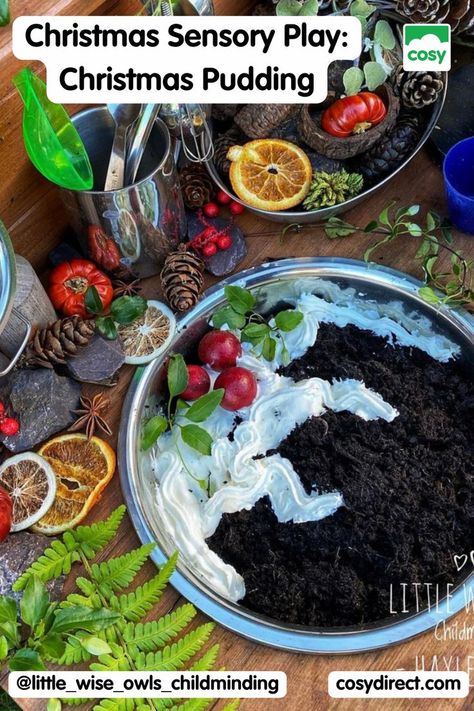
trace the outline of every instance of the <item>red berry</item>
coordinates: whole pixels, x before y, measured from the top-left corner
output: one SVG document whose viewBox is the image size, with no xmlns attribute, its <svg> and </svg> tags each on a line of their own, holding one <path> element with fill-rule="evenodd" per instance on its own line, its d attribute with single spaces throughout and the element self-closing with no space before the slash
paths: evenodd
<svg viewBox="0 0 474 711">
<path fill-rule="evenodd" d="M 230 332 L 214 330 L 205 334 L 201 340 L 198 347 L 198 354 L 201 361 L 214 369 L 219 371 L 236 365 L 236 360 L 241 355 L 242 351 L 240 342 L 236 336 Z"/>
<path fill-rule="evenodd" d="M 231 411 L 239 410 L 252 404 L 256 396 L 257 390 L 257 382 L 253 373 L 246 368 L 238 367 L 231 367 L 221 373 L 216 380 L 214 385 L 215 389 L 224 388 L 224 396 L 220 404 L 225 409 Z"/>
<path fill-rule="evenodd" d="M 0 404 L 0 418 L 3 418 L 5 415 L 5 407 L 3 403 L 1 401 Z"/>
<path fill-rule="evenodd" d="M 0 431 L 2 435 L 9 436 L 14 436 L 19 433 L 20 427 L 19 422 L 14 418 L 8 417 L 3 419 L 0 423 Z"/>
<path fill-rule="evenodd" d="M 242 215 L 245 211 L 245 207 L 241 204 L 235 201 L 232 201 L 229 208 L 231 213 L 235 216 Z"/>
<path fill-rule="evenodd" d="M 223 235 L 218 238 L 217 243 L 218 248 L 222 250 L 226 250 L 230 248 L 232 245 L 232 238 L 227 235 Z"/>
<path fill-rule="evenodd" d="M 220 189 L 216 196 L 217 202 L 221 205 L 227 205 L 231 203 L 232 199 L 225 191 L 221 190 Z"/>
<path fill-rule="evenodd" d="M 216 233 L 216 231 L 214 227 L 208 227 L 201 233 L 200 237 L 201 236 L 203 240 L 208 240 L 212 238 L 213 238 Z"/>
<path fill-rule="evenodd" d="M 204 214 L 209 218 L 214 218 L 218 216 L 220 211 L 219 207 L 216 203 L 212 202 L 210 202 L 205 205 L 204 204 L 203 210 Z"/>
<path fill-rule="evenodd" d="M 217 247 L 215 243 L 211 242 L 211 243 L 205 245 L 202 249 L 202 253 L 204 257 L 208 258 L 213 256 L 218 252 Z"/>
<path fill-rule="evenodd" d="M 203 367 L 198 365 L 187 365 L 188 375 L 188 384 L 185 390 L 179 395 L 185 400 L 191 401 L 195 400 L 209 392 L 211 384 L 209 375 Z"/>
</svg>

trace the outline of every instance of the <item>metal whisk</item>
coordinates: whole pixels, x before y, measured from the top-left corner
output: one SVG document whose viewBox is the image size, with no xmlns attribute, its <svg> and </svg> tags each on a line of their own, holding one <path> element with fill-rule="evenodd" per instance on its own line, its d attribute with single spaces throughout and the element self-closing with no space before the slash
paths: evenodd
<svg viewBox="0 0 474 711">
<path fill-rule="evenodd" d="M 185 157 L 191 162 L 207 162 L 214 156 L 214 148 L 211 131 L 208 120 L 210 113 L 210 106 L 198 104 L 164 104 L 161 109 L 160 115 L 170 130 L 171 135 L 180 140 Z"/>
</svg>

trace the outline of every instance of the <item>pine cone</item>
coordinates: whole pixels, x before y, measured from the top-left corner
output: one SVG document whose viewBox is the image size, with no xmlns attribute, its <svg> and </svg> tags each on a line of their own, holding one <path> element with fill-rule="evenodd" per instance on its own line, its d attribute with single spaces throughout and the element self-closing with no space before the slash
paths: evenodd
<svg viewBox="0 0 474 711">
<path fill-rule="evenodd" d="M 218 121 L 227 121 L 234 118 L 237 113 L 242 107 L 240 104 L 213 104 L 212 109 L 212 118 Z"/>
<path fill-rule="evenodd" d="M 249 138 L 256 139 L 263 138 L 267 138 L 269 134 L 288 118 L 294 109 L 294 105 L 290 104 L 249 104 L 240 110 L 235 117 L 235 122 Z"/>
<path fill-rule="evenodd" d="M 171 252 L 167 257 L 161 273 L 161 283 L 163 291 L 169 304 L 175 311 L 184 312 L 193 307 L 197 302 L 203 286 L 203 279 L 204 263 L 195 253 L 186 250 L 186 244 L 181 244 L 176 252 Z"/>
<path fill-rule="evenodd" d="M 252 16 L 275 16 L 275 6 L 269 3 L 261 2 L 257 4 L 252 12 Z"/>
<path fill-rule="evenodd" d="M 227 158 L 228 150 L 233 146 L 245 142 L 245 138 L 237 127 L 234 127 L 225 133 L 220 135 L 214 142 L 214 164 L 221 176 L 225 178 L 228 176 L 230 169 L 230 162 Z"/>
<path fill-rule="evenodd" d="M 212 200 L 214 193 L 214 184 L 205 167 L 200 164 L 191 164 L 184 167 L 180 173 L 180 184 L 184 202 L 187 207 L 191 209 L 199 209 Z"/>
<path fill-rule="evenodd" d="M 443 22 L 447 16 L 450 10 L 450 0 L 398 0 L 397 5 L 397 11 L 402 15 L 411 19 L 411 21 L 416 23 Z"/>
<path fill-rule="evenodd" d="M 38 330 L 30 340 L 20 360 L 19 367 L 32 368 L 41 367 L 50 369 L 57 365 L 64 365 L 68 358 L 75 356 L 80 348 L 87 346 L 95 331 L 95 320 L 83 320 L 80 316 L 73 316 L 57 320 L 48 326 Z"/>
<path fill-rule="evenodd" d="M 357 169 L 363 176 L 367 184 L 373 184 L 386 175 L 394 171 L 417 146 L 421 132 L 420 119 L 415 115 L 406 114 L 400 117 L 393 129 L 387 134 L 370 150 L 361 156 L 357 162 Z"/>
<path fill-rule="evenodd" d="M 348 173 L 345 169 L 335 173 L 315 172 L 313 178 L 308 195 L 303 204 L 306 210 L 313 210 L 336 205 L 342 203 L 361 192 L 363 184 L 363 180 L 362 176 L 356 173 Z"/>
<path fill-rule="evenodd" d="M 444 88 L 443 74 L 440 72 L 406 72 L 400 64 L 393 75 L 392 81 L 395 93 L 401 98 L 402 105 L 409 108 L 421 109 L 434 103 L 442 92 Z"/>
</svg>

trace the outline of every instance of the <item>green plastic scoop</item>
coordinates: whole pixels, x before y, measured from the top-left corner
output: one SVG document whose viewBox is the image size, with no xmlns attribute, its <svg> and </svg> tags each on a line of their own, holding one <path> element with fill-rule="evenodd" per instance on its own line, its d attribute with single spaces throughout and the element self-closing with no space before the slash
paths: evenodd
<svg viewBox="0 0 474 711">
<path fill-rule="evenodd" d="M 27 67 L 14 76 L 13 82 L 22 97 L 25 106 L 23 116 L 23 137 L 28 156 L 37 169 L 48 179 L 61 187 L 73 190 L 90 190 L 93 186 L 93 171 L 85 147 L 70 118 L 62 105 L 52 103 L 47 97 L 46 84 Z"/>
</svg>

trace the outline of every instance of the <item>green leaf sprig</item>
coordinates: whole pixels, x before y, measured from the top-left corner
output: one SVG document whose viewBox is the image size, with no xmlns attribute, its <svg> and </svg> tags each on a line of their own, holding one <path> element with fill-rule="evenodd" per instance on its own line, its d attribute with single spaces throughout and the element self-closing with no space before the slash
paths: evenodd
<svg viewBox="0 0 474 711">
<path fill-rule="evenodd" d="M 296 310 L 283 310 L 274 316 L 274 325 L 270 325 L 261 315 L 255 312 L 256 300 L 251 291 L 238 286 L 229 285 L 224 288 L 227 304 L 217 311 L 212 318 L 212 323 L 215 328 L 220 328 L 225 325 L 232 329 L 239 329 L 241 333 L 241 341 L 249 343 L 253 346 L 261 346 L 261 354 L 268 361 L 272 361 L 275 357 L 277 342 L 275 336 L 279 337 L 283 345 L 282 354 L 284 363 L 290 358 L 284 340 L 284 333 L 294 330 L 302 321 L 304 317 L 303 313 Z"/>
<path fill-rule="evenodd" d="M 54 540 L 41 556 L 15 581 L 14 590 L 23 592 L 19 605 L 12 597 L 0 596 L 0 659 L 12 671 L 44 671 L 49 663 L 69 666 L 87 663 L 91 671 L 172 671 L 180 669 L 203 671 L 214 669 L 220 645 L 215 644 L 203 652 L 214 628 L 214 623 L 206 623 L 189 630 L 189 625 L 197 613 L 189 602 L 179 606 L 163 616 L 142 621 L 157 605 L 176 566 L 176 553 L 155 574 L 141 585 L 130 588 L 155 547 L 153 542 L 118 557 L 94 563 L 94 559 L 116 536 L 126 508 L 121 505 L 107 520 L 64 533 L 61 539 Z M 148 711 L 174 707 L 175 711 L 196 711 L 209 708 L 213 701 L 193 700 L 134 699 L 127 700 L 126 709 Z M 75 578 L 77 589 L 60 602 L 51 602 L 45 583 L 71 571 L 72 564 L 83 565 L 83 575 Z M 108 699 L 97 702 L 93 711 L 125 711 L 123 699 Z M 48 711 L 61 711 L 61 700 L 53 699 L 48 702 Z"/>
<path fill-rule="evenodd" d="M 90 285 L 85 294 L 85 306 L 87 311 L 95 317 L 96 326 L 99 333 L 109 340 L 117 339 L 118 333 L 116 324 L 125 325 L 131 324 L 143 315 L 147 308 L 147 300 L 140 296 L 129 296 L 127 295 L 119 297 L 113 301 L 108 312 L 104 312 L 103 305 L 96 287 Z"/>
<path fill-rule="evenodd" d="M 188 372 L 184 358 L 181 354 L 175 354 L 169 357 L 167 376 L 167 381 L 169 393 L 167 416 L 157 415 L 148 420 L 144 425 L 141 444 L 143 450 L 148 450 L 154 445 L 160 435 L 168 430 L 174 432 L 178 429 L 184 442 L 199 453 L 210 456 L 213 442 L 211 435 L 198 424 L 205 422 L 220 404 L 224 395 L 224 389 L 212 390 L 195 401 L 190 405 L 179 398 L 188 385 Z M 189 422 L 184 425 L 176 419 L 178 414 Z"/>
<path fill-rule="evenodd" d="M 326 235 L 331 239 L 347 237 L 359 232 L 376 235 L 380 238 L 364 252 L 364 260 L 369 262 L 373 255 L 381 246 L 402 238 L 414 238 L 420 242 L 415 258 L 421 261 L 425 284 L 419 291 L 421 298 L 430 303 L 440 305 L 473 307 L 474 301 L 473 262 L 464 258 L 461 252 L 454 248 L 450 223 L 432 210 L 428 210 L 424 219 L 415 219 L 420 211 L 420 205 L 413 205 L 396 208 L 396 202 L 392 202 L 382 210 L 377 219 L 372 220 L 364 227 L 357 226 L 336 217 L 330 217 L 324 225 Z M 439 257 L 442 250 L 449 252 L 451 256 L 451 271 L 442 271 L 439 267 Z"/>
<path fill-rule="evenodd" d="M 276 12 L 277 16 L 314 16 L 318 14 L 319 8 L 319 4 L 318 0 L 278 0 L 276 7 Z"/>
</svg>

